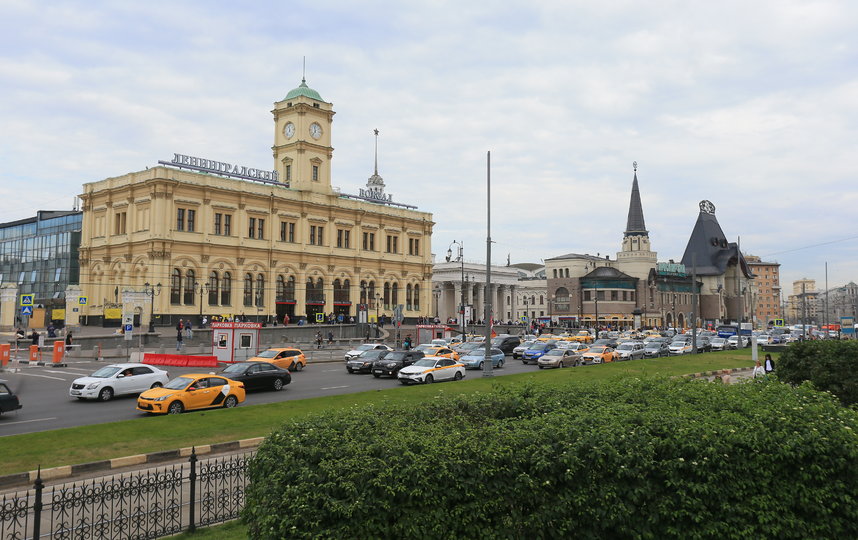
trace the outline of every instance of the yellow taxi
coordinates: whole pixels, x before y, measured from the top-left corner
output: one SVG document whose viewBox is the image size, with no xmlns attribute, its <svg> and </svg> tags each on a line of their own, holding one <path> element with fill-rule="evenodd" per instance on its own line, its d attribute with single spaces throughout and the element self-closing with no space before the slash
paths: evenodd
<svg viewBox="0 0 858 540">
<path fill-rule="evenodd" d="M 306 365 L 306 358 L 303 352 L 299 349 L 292 347 L 285 347 L 281 348 L 271 348 L 266 350 L 254 357 L 248 359 L 248 361 L 262 361 L 271 363 L 278 367 L 292 371 L 301 371 Z"/>
<path fill-rule="evenodd" d="M 587 351 L 582 354 L 582 363 L 586 365 L 599 364 L 615 361 L 619 354 L 612 347 L 604 346 L 593 346 Z"/>
<path fill-rule="evenodd" d="M 543 342 L 552 341 L 556 341 L 558 338 L 552 334 L 542 334 L 535 340 L 538 341 Z"/>
<path fill-rule="evenodd" d="M 593 335 L 589 331 L 585 330 L 581 330 L 574 336 L 572 336 L 572 340 L 583 343 L 591 343 L 594 339 Z"/>
<path fill-rule="evenodd" d="M 220 376 L 209 374 L 186 374 L 173 379 L 162 387 L 153 388 L 140 394 L 137 401 L 137 410 L 154 414 L 179 414 L 187 410 L 204 409 L 217 407 L 232 408 L 245 401 L 245 389 L 243 383 Z"/>
<path fill-rule="evenodd" d="M 421 349 L 425 356 L 443 357 L 459 361 L 459 354 L 450 348 L 446 347 L 428 346 L 430 347 L 424 347 Z"/>
</svg>

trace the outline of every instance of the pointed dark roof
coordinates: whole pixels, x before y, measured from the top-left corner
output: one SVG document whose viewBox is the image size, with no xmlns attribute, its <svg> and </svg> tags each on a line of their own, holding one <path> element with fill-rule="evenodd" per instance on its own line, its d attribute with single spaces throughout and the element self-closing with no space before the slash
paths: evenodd
<svg viewBox="0 0 858 540">
<path fill-rule="evenodd" d="M 637 176 L 635 171 L 631 195 L 626 229 L 624 233 L 624 237 L 633 236 L 648 236 L 648 232 L 646 229 L 640 196 Z"/>
<path fill-rule="evenodd" d="M 714 214 L 701 209 L 681 261 L 686 268 L 687 273 L 691 274 L 691 267 L 696 265 L 696 272 L 697 276 L 718 275 L 723 275 L 729 265 L 735 264 L 738 256 L 745 278 L 751 278 L 753 274 L 735 242 L 728 242 Z"/>
<path fill-rule="evenodd" d="M 583 276 L 582 279 L 590 279 L 594 278 L 607 279 L 637 279 L 613 267 L 604 266 L 600 266 Z"/>
</svg>

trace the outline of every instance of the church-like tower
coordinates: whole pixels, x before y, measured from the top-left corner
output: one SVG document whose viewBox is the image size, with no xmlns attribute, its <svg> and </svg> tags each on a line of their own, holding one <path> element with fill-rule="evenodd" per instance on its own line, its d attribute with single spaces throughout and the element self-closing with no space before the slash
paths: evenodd
<svg viewBox="0 0 858 540">
<path fill-rule="evenodd" d="M 633 162 L 634 175 L 626 228 L 622 244 L 622 251 L 617 253 L 617 268 L 626 274 L 643 279 L 647 278 L 651 269 L 655 267 L 657 262 L 657 253 L 650 250 L 650 241 L 646 227 L 642 207 L 637 176 L 637 163 Z"/>
</svg>

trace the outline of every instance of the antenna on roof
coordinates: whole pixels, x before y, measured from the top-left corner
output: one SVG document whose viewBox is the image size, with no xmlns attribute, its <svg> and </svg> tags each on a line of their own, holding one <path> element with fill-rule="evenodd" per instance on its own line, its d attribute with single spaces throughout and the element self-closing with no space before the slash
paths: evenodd
<svg viewBox="0 0 858 540">
<path fill-rule="evenodd" d="M 378 155 L 378 139 L 379 131 L 378 129 L 374 129 L 375 141 L 375 150 L 374 171 L 374 175 L 378 175 L 377 159 Z"/>
<path fill-rule="evenodd" d="M 636 161 L 633 161 L 633 166 L 634 172 L 636 172 L 638 165 Z"/>
<path fill-rule="evenodd" d="M 303 56 L 302 65 L 302 82 L 305 82 L 306 62 L 306 56 Z"/>
</svg>

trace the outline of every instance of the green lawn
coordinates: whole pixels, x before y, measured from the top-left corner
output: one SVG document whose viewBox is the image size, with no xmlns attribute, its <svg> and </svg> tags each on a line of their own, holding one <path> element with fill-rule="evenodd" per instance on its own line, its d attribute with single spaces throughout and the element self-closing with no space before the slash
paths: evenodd
<svg viewBox="0 0 858 540">
<path fill-rule="evenodd" d="M 170 540 L 222 540 L 243 539 L 247 538 L 247 527 L 238 521 L 232 521 L 225 524 L 202 528 L 197 529 L 194 533 L 183 533 L 170 537 Z"/>
<path fill-rule="evenodd" d="M 487 379 L 481 377 L 479 372 L 469 372 L 469 377 L 461 382 L 409 387 L 397 385 L 389 389 L 302 400 L 250 406 L 241 406 L 235 409 L 194 412 L 175 416 L 143 417 L 133 420 L 4 437 L 0 438 L 0 453 L 3 457 L 4 474 L 33 470 L 39 465 L 43 468 L 82 463 L 125 456 L 267 435 L 285 420 L 324 411 L 364 404 L 386 402 L 408 403 L 422 401 L 439 393 L 456 394 L 490 390 L 495 385 L 518 385 L 528 382 L 543 384 L 562 383 L 569 380 L 601 380 L 619 377 L 676 376 L 717 369 L 752 366 L 751 350 L 728 351 L 698 355 L 626 362 L 559 370 L 537 370 L 533 372 Z"/>
</svg>

